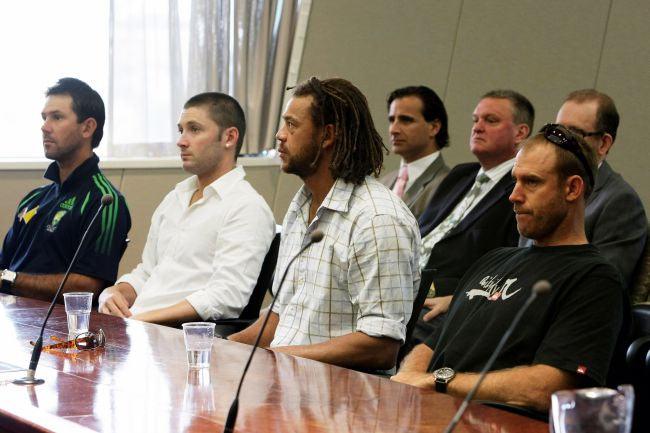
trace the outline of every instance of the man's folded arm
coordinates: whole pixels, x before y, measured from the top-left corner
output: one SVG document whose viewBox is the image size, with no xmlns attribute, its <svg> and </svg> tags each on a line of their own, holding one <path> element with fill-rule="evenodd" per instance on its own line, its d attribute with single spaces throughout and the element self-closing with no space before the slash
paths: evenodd
<svg viewBox="0 0 650 433">
<path fill-rule="evenodd" d="M 275 224 L 269 208 L 261 201 L 248 198 L 232 208 L 219 233 L 213 257 L 211 277 L 206 285 L 187 297 L 185 301 L 190 304 L 202 319 L 218 319 L 237 318 L 248 303 L 259 276 L 263 262 L 275 234 Z"/>
<path fill-rule="evenodd" d="M 32 274 L 19 272 L 12 289 L 13 294 L 47 301 L 51 301 L 65 274 Z M 92 292 L 96 298 L 106 284 L 103 280 L 96 278 L 74 273 L 71 273 L 68 278 L 62 292 L 74 292 L 78 291 L 85 292 Z"/>
<path fill-rule="evenodd" d="M 373 337 L 361 332 L 353 332 L 353 333 L 334 338 L 324 342 L 308 345 L 283 346 L 273 348 L 274 351 L 286 353 L 296 356 L 315 360 L 348 368 L 368 370 L 386 370 L 392 368 L 395 364 L 397 355 L 400 345 L 400 341 L 385 337 Z"/>
</svg>

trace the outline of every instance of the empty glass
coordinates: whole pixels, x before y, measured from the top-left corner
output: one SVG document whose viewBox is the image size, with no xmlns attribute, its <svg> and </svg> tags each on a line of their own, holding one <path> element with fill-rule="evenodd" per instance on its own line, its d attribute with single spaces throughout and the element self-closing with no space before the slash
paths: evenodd
<svg viewBox="0 0 650 433">
<path fill-rule="evenodd" d="M 558 391 L 552 395 L 550 429 L 554 433 L 627 433 L 631 431 L 634 402 L 634 392 L 631 385 L 622 385 L 616 390 L 608 388 L 593 388 L 574 390 Z"/>
</svg>

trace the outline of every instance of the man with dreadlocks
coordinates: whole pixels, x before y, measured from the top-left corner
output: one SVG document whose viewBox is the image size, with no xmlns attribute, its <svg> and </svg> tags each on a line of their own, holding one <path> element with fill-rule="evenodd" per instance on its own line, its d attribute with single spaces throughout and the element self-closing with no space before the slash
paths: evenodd
<svg viewBox="0 0 650 433">
<path fill-rule="evenodd" d="M 308 240 L 311 233 L 318 229 L 325 235 L 321 242 L 310 246 L 291 266 L 260 343 L 277 351 L 351 368 L 367 370 L 385 370 L 394 367 L 399 347 L 405 341 L 406 324 L 410 318 L 414 296 L 419 284 L 418 258 L 420 237 L 417 223 L 405 204 L 376 179 L 382 164 L 385 147 L 375 128 L 365 96 L 346 79 L 311 79 L 296 86 L 282 117 L 284 121 L 276 135 L 283 171 L 300 177 L 305 184 L 296 194 L 284 219 L 281 244 L 273 289 L 277 294 L 279 281 L 290 260 Z M 261 328 L 263 317 L 247 329 L 231 336 L 232 340 L 252 344 Z"/>
</svg>

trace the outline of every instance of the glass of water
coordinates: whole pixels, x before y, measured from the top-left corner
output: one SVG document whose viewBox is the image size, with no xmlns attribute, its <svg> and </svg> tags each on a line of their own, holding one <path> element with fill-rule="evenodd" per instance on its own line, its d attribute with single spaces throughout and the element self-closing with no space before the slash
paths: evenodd
<svg viewBox="0 0 650 433">
<path fill-rule="evenodd" d="M 71 339 L 82 333 L 88 332 L 89 328 L 89 324 L 93 293 L 88 292 L 71 292 L 63 294 L 68 324 L 68 334 Z"/>
<path fill-rule="evenodd" d="M 183 324 L 184 337 L 187 354 L 188 364 L 190 368 L 200 368 L 209 367 L 210 363 L 210 356 L 214 338 L 215 324 L 207 322 L 192 322 Z"/>
</svg>

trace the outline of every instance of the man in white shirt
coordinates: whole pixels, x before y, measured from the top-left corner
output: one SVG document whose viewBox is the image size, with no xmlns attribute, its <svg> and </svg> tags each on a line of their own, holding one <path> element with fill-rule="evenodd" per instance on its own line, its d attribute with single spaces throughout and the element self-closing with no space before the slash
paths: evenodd
<svg viewBox="0 0 650 433">
<path fill-rule="evenodd" d="M 449 167 L 444 162 L 440 149 L 447 146 L 449 142 L 447 119 L 447 115 L 443 102 L 433 90 L 425 86 L 410 86 L 394 90 L 387 99 L 390 140 L 393 152 L 401 157 L 400 168 L 382 176 L 379 181 L 390 188 L 405 202 L 417 219 L 426 208 L 437 188 L 449 171 Z"/>
<path fill-rule="evenodd" d="M 225 94 L 210 92 L 194 96 L 186 102 L 178 124 L 180 136 L 177 144 L 180 150 L 184 170 L 195 175 L 178 184 L 163 200 L 154 213 L 141 262 L 132 272 L 121 277 L 115 285 L 104 290 L 99 299 L 99 312 L 155 323 L 173 325 L 189 321 L 223 318 L 236 318 L 247 304 L 257 279 L 266 253 L 274 237 L 275 225 L 271 211 L 265 201 L 244 178 L 245 174 L 242 167 L 236 165 L 236 159 L 242 144 L 245 131 L 245 120 L 243 110 L 235 99 Z"/>
<path fill-rule="evenodd" d="M 429 322 L 442 313 L 446 312 L 457 284 L 468 268 L 485 253 L 499 246 L 517 246 L 519 236 L 511 204 L 508 199 L 514 185 L 510 173 L 519 144 L 528 137 L 533 127 L 534 109 L 529 100 L 519 93 L 511 90 L 495 90 L 485 94 L 478 103 L 472 115 L 473 123 L 470 139 L 470 149 L 479 163 L 465 163 L 454 167 L 443 181 L 419 221 L 422 238 L 420 261 L 421 269 L 434 269 L 433 281 L 413 336 L 414 342 L 421 342 L 436 328 Z"/>
</svg>

